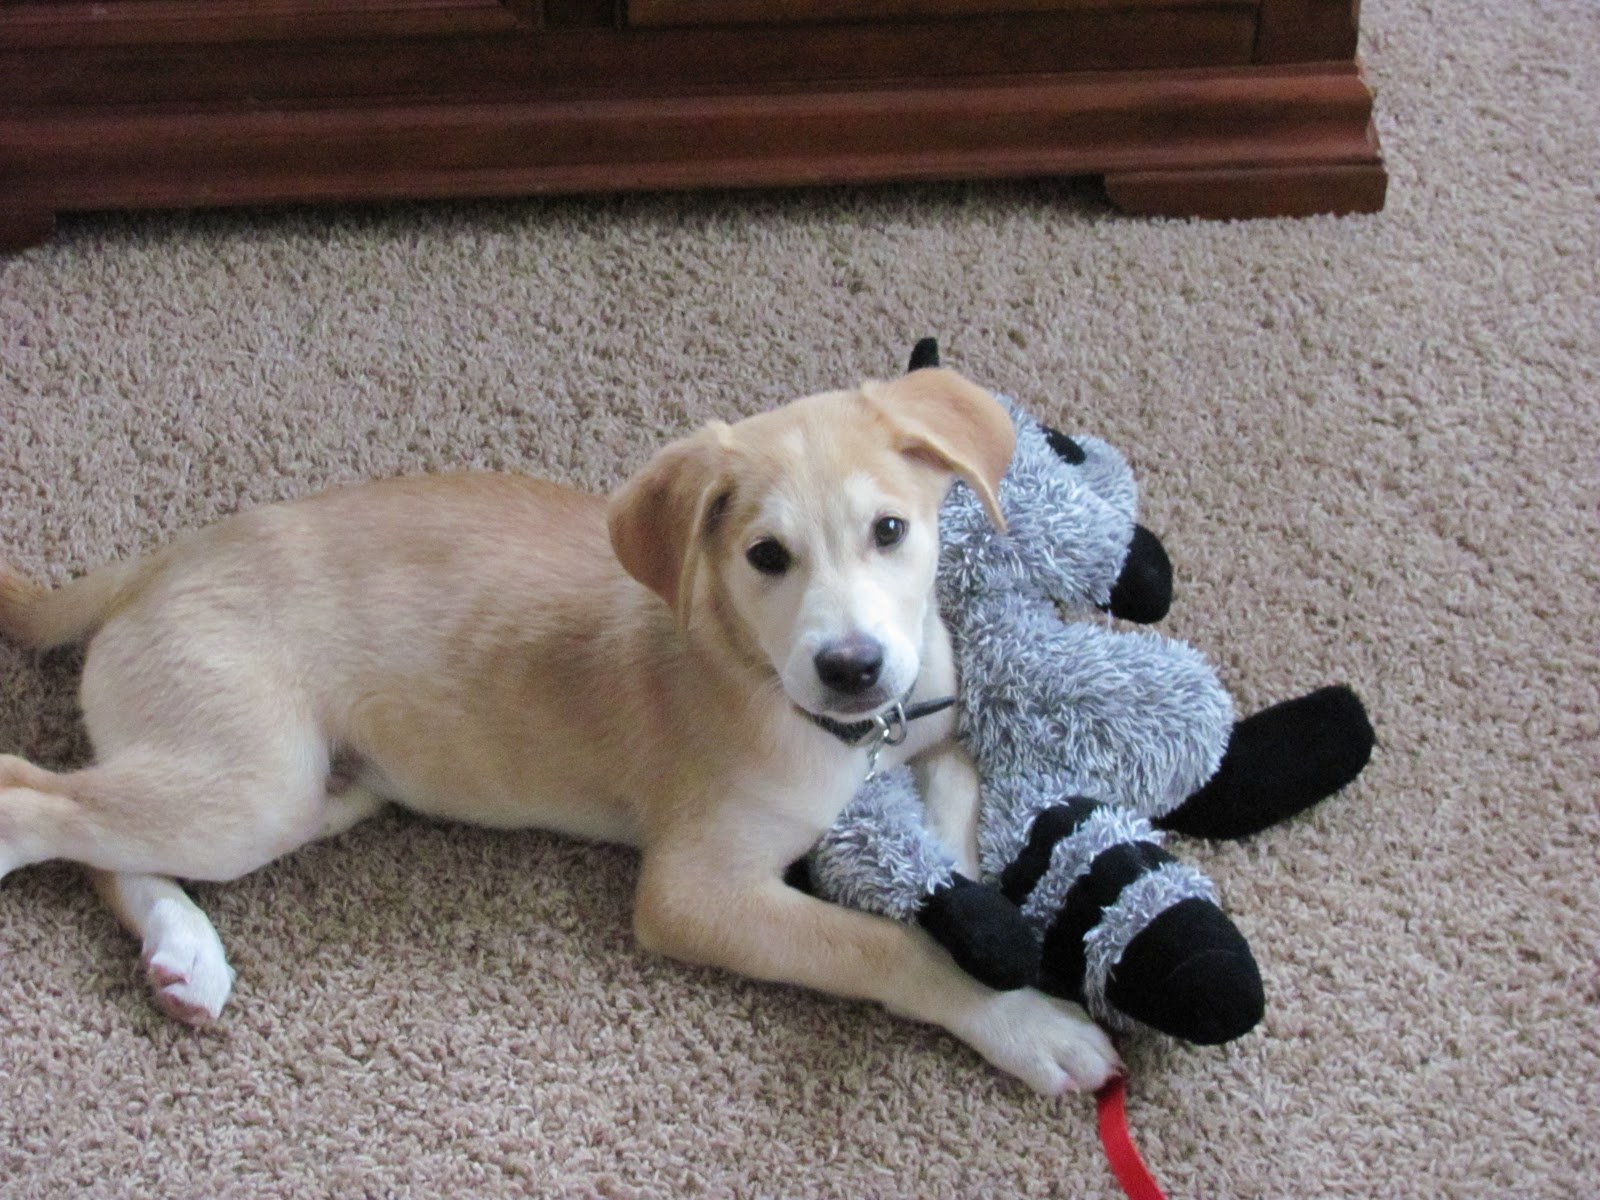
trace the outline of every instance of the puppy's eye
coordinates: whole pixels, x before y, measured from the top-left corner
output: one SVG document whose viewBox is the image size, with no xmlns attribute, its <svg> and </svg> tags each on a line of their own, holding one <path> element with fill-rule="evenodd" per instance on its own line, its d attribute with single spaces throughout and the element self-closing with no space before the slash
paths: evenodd
<svg viewBox="0 0 1600 1200">
<path fill-rule="evenodd" d="M 874 527 L 874 541 L 879 548 L 890 548 L 903 540 L 909 529 L 907 521 L 899 517 L 887 516 L 878 519 Z"/>
<path fill-rule="evenodd" d="M 788 550 L 777 540 L 769 537 L 758 541 L 747 550 L 746 559 L 753 568 L 762 574 L 770 576 L 780 576 L 786 573 L 792 563 L 792 558 Z"/>
</svg>

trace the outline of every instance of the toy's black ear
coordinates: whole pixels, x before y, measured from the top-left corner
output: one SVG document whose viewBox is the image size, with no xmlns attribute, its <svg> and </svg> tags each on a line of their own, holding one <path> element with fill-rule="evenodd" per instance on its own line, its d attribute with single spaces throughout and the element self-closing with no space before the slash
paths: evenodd
<svg viewBox="0 0 1600 1200">
<path fill-rule="evenodd" d="M 1041 426 L 1052 450 L 1069 465 L 1079 465 L 1086 461 L 1087 456 L 1084 450 L 1070 437 L 1059 430 L 1049 426 Z"/>
<path fill-rule="evenodd" d="M 941 365 L 938 342 L 936 338 L 927 337 L 918 341 L 911 352 L 907 373 L 930 367 L 937 367 Z"/>
</svg>

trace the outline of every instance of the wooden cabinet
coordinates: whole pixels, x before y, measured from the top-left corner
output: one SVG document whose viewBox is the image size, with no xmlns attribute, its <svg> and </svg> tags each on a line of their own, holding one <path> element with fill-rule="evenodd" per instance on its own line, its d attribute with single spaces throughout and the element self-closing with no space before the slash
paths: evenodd
<svg viewBox="0 0 1600 1200">
<path fill-rule="evenodd" d="M 1131 211 L 1229 216 L 1377 210 L 1386 181 L 1356 58 L 1356 0 L 0 0 L 0 240 L 15 245 L 44 236 L 59 210 L 1069 174 L 1103 175 L 1111 199 Z"/>
</svg>

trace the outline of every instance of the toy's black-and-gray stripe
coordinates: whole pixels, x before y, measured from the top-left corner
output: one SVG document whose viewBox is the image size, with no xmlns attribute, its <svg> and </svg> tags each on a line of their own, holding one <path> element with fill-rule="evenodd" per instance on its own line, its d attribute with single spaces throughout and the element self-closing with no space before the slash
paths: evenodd
<svg viewBox="0 0 1600 1200">
<path fill-rule="evenodd" d="M 1163 911 L 1188 898 L 1216 902 L 1210 883 L 1196 870 L 1178 862 L 1159 846 L 1162 835 L 1137 815 L 1079 797 L 1042 812 L 1033 824 L 1026 847 L 1001 877 L 1001 889 L 1042 932 L 1045 975 L 1039 982 L 1049 991 L 1081 1000 L 1098 1020 L 1123 1027 L 1129 1023 L 1105 999 L 1112 973 L 1133 939 Z"/>
</svg>

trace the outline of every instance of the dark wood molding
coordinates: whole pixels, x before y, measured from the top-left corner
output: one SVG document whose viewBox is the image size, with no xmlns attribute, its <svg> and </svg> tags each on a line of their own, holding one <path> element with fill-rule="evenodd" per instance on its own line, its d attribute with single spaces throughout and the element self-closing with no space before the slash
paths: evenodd
<svg viewBox="0 0 1600 1200">
<path fill-rule="evenodd" d="M 1255 33 L 1254 10 L 1228 3 L 1219 7 L 982 17 L 918 24 L 824 24 L 783 27 L 623 30 L 588 28 L 459 33 L 452 37 L 318 38 L 305 41 L 185 42 L 162 46 L 99 44 L 45 52 L 37 48 L 0 52 L 0 121 L 9 112 L 112 110 L 150 106 L 215 112 L 416 103 L 465 104 L 487 99 L 670 97 L 717 91 L 752 94 L 861 81 L 1007 78 L 1061 73 L 1249 64 Z"/>
<path fill-rule="evenodd" d="M 1383 209 L 1388 178 L 1380 163 L 1303 166 L 1246 167 L 1109 173 L 1104 180 L 1107 198 L 1121 211 L 1130 215 L 1222 219 L 1374 213 Z"/>
<path fill-rule="evenodd" d="M 3 198 L 14 206 L 55 210 L 585 191 L 1092 174 L 1132 177 L 1142 173 L 1379 164 L 1369 132 L 1370 96 L 1354 68 L 1321 67 L 1151 72 L 1106 77 L 1075 75 L 1003 83 L 790 92 L 785 94 L 371 107 L 288 112 L 117 113 L 24 117 L 6 121 L 0 153 L 8 164 Z"/>
<path fill-rule="evenodd" d="M 1370 210 L 1382 204 L 1384 172 L 1372 125 L 1372 99 L 1353 54 L 1354 0 L 839 0 L 634 0 L 634 14 L 653 11 L 667 26 L 632 27 L 622 0 L 38 0 L 0 6 L 0 205 L 11 244 L 43 235 L 52 214 L 73 210 L 1065 175 L 1105 175 L 1109 197 L 1129 211 L 1235 216 Z"/>
<path fill-rule="evenodd" d="M 55 214 L 47 209 L 38 208 L 32 209 L 8 207 L 0 204 L 0 254 L 10 254 L 40 244 L 48 240 L 55 228 Z"/>
</svg>

